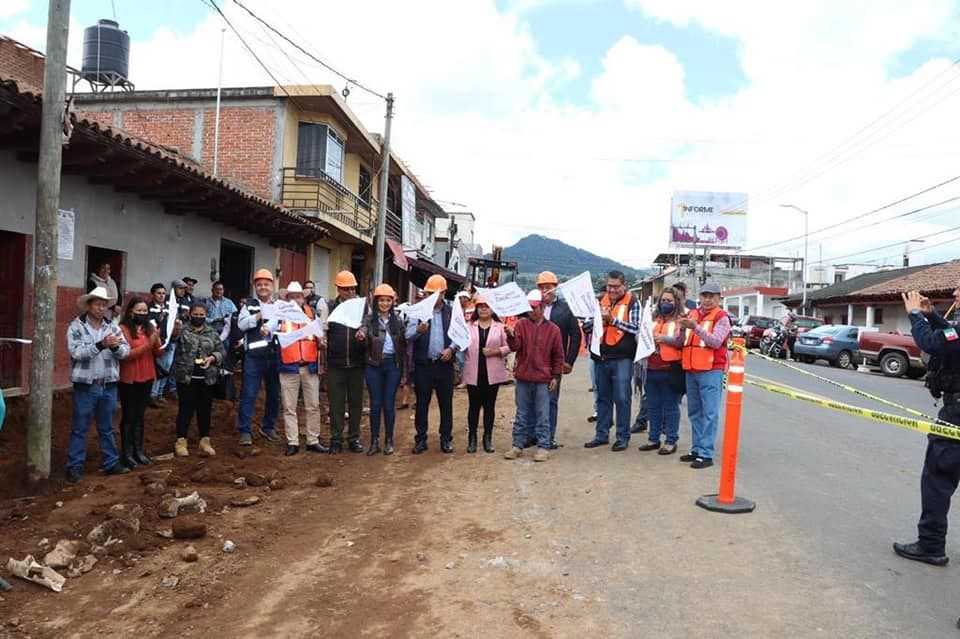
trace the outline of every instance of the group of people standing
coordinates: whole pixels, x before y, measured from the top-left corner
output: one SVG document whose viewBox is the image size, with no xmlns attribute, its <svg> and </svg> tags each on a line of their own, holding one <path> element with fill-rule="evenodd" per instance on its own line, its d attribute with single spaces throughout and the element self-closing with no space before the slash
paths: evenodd
<svg viewBox="0 0 960 639">
<path fill-rule="evenodd" d="M 425 321 L 405 317 L 397 308 L 397 293 L 387 284 L 378 285 L 365 303 L 360 324 L 329 320 L 339 306 L 357 297 L 358 280 L 347 270 L 335 275 L 336 297 L 328 302 L 315 293 L 313 283 L 290 282 L 279 294 L 302 311 L 301 322 L 268 318 L 263 311 L 279 299 L 272 271 L 260 268 L 253 277 L 254 295 L 237 305 L 224 296 L 223 284 L 215 281 L 210 299 L 195 300 L 192 277 L 172 281 L 173 305 L 163 284 L 152 285 L 149 299 L 131 298 L 117 323 L 108 319 L 113 293 L 98 285 L 77 300 L 81 313 L 67 329 L 74 388 L 74 415 L 67 472 L 69 481 L 78 481 L 84 464 L 87 423 L 96 418 L 104 472 L 118 474 L 151 462 L 143 447 L 146 407 L 163 405 L 165 393 L 178 399 L 174 453 L 179 457 L 189 456 L 189 426 L 196 419 L 200 455 L 216 455 L 210 436 L 212 401 L 221 381 L 242 361 L 242 383 L 237 414 L 239 445 L 253 445 L 255 403 L 263 385 L 266 394 L 258 434 L 269 442 L 286 441 L 285 456 L 297 455 L 302 447 L 297 408 L 303 402 L 306 423 L 304 449 L 312 453 L 393 454 L 398 390 L 411 383 L 416 394 L 414 455 L 428 450 L 428 410 L 435 395 L 439 410 L 439 442 L 442 453 L 453 453 L 453 395 L 457 376 L 468 392 L 467 451 L 494 453 L 493 430 L 500 387 L 511 382 L 506 359 L 513 354 L 516 409 L 507 459 L 519 458 L 526 448 L 535 447 L 534 461 L 546 461 L 557 444 L 558 403 L 563 376 L 572 372 L 584 339 L 590 340 L 593 329 L 601 332 L 599 353 L 591 353 L 597 408 L 596 432 L 587 449 L 607 444 L 615 424 L 614 452 L 625 450 L 629 443 L 634 365 L 641 306 L 619 271 L 610 272 L 600 304 L 603 326 L 582 325 L 558 292 L 558 276 L 545 270 L 527 296 L 531 312 L 503 322 L 483 297 L 466 294 L 470 345 L 463 349 L 449 337 L 453 313 L 444 276 L 430 276 L 419 297 L 438 294 L 431 318 Z M 680 396 L 686 391 L 694 435 L 692 453 L 681 458 L 698 468 L 711 465 L 730 321 L 719 307 L 719 291 L 704 286 L 698 308 L 688 312 L 677 290 L 665 289 L 656 304 L 655 353 L 646 361 L 645 406 L 650 425 L 649 442 L 639 448 L 671 455 L 677 448 Z M 330 418 L 330 444 L 321 443 L 320 384 L 325 380 Z M 360 440 L 365 388 L 369 398 L 370 440 L 366 448 Z M 112 420 L 118 397 L 122 408 L 119 451 L 113 441 Z M 298 335 L 281 345 L 279 335 L 297 331 Z M 302 330 L 317 319 L 323 331 Z M 276 430 L 282 407 L 284 438 Z"/>
</svg>

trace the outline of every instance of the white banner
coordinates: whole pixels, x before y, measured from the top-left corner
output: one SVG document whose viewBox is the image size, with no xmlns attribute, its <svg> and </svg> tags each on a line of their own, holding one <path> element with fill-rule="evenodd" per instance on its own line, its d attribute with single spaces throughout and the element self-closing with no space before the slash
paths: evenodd
<svg viewBox="0 0 960 639">
<path fill-rule="evenodd" d="M 601 340 L 604 332 L 605 326 L 604 326 L 600 307 L 598 302 L 595 309 L 593 324 L 593 330 L 591 340 L 590 351 L 599 357 L 601 353 L 600 352 Z"/>
<path fill-rule="evenodd" d="M 304 326 L 294 331 L 287 333 L 278 333 L 276 336 L 280 346 L 284 348 L 298 341 L 312 336 L 318 338 L 322 337 L 323 333 L 322 325 L 319 318 L 308 323 Z"/>
<path fill-rule="evenodd" d="M 637 337 L 637 348 L 634 362 L 637 362 L 647 358 L 656 351 L 656 346 L 654 341 L 652 312 L 651 303 L 652 297 L 647 299 L 642 311 L 640 325 Z"/>
<path fill-rule="evenodd" d="M 398 310 L 406 315 L 407 319 L 413 319 L 419 322 L 426 322 L 432 320 L 436 303 L 440 293 L 435 291 L 432 295 L 413 305 L 406 303 L 399 305 Z"/>
<path fill-rule="evenodd" d="M 464 313 L 459 301 L 455 301 L 452 305 L 452 313 L 450 325 L 448 331 L 448 335 L 452 342 L 462 351 L 466 351 L 471 343 L 471 334 L 465 318 Z"/>
<path fill-rule="evenodd" d="M 594 317 L 598 306 L 598 302 L 593 288 L 593 284 L 590 272 L 586 271 L 579 275 L 559 285 L 558 292 L 568 304 L 575 317 L 582 318 Z"/>
<path fill-rule="evenodd" d="M 273 305 L 273 315 L 272 319 L 279 321 L 288 321 L 296 323 L 308 323 L 312 320 L 307 316 L 296 302 L 280 300 Z"/>
<path fill-rule="evenodd" d="M 176 322 L 179 309 L 179 305 L 176 300 L 176 296 L 171 289 L 167 302 L 166 340 L 163 344 L 162 348 L 165 348 L 169 345 Z"/>
<path fill-rule="evenodd" d="M 350 328 L 357 329 L 361 326 L 367 301 L 363 298 L 354 298 L 342 302 L 331 312 L 328 318 L 328 323 L 336 323 L 347 326 Z"/>
<path fill-rule="evenodd" d="M 477 294 L 486 300 L 491 309 L 495 313 L 502 318 L 521 315 L 531 311 L 526 295 L 514 281 L 495 288 L 477 288 Z"/>
<path fill-rule="evenodd" d="M 401 202 L 402 244 L 404 248 L 413 250 L 421 248 L 421 237 L 416 220 L 416 188 L 413 182 L 405 175 L 401 175 L 400 183 L 401 191 Z"/>
<path fill-rule="evenodd" d="M 671 214 L 670 247 L 688 247 L 692 246 L 717 247 L 732 249 L 741 248 L 746 245 L 746 236 L 748 195 L 743 193 L 683 191 L 675 191 L 672 197 Z"/>
</svg>

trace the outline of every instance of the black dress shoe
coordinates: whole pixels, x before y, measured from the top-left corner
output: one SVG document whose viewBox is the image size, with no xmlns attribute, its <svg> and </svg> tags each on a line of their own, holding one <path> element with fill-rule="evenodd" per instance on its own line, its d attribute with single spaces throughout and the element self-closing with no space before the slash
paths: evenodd
<svg viewBox="0 0 960 639">
<path fill-rule="evenodd" d="M 897 543 L 893 544 L 894 552 L 901 557 L 912 560 L 930 564 L 936 566 L 944 566 L 949 562 L 949 558 L 941 554 L 931 553 L 922 548 L 919 542 L 907 543 L 909 544 Z"/>
<path fill-rule="evenodd" d="M 372 456 L 380 453 L 381 449 L 378 442 L 372 442 L 367 451 L 367 456 Z"/>
<path fill-rule="evenodd" d="M 383 455 L 390 455 L 394 454 L 395 450 L 394 445 L 392 439 L 388 438 L 385 443 L 383 450 Z"/>
<path fill-rule="evenodd" d="M 633 434 L 636 434 L 646 432 L 648 428 L 647 421 L 636 421 L 633 425 L 630 432 Z"/>
<path fill-rule="evenodd" d="M 329 449 L 329 453 L 333 455 L 339 454 L 342 450 L 342 442 L 335 441 L 331 443 Z"/>
<path fill-rule="evenodd" d="M 661 444 L 658 440 L 658 442 L 649 442 L 645 444 L 638 447 L 638 450 L 643 451 L 648 451 L 657 450 L 661 448 Z"/>
<path fill-rule="evenodd" d="M 291 456 L 295 455 L 299 453 L 299 445 L 287 445 L 283 456 Z"/>
<path fill-rule="evenodd" d="M 66 478 L 67 483 L 72 484 L 76 484 L 81 480 L 82 476 L 82 469 L 77 467 L 67 469 Z"/>
<path fill-rule="evenodd" d="M 128 474 L 131 470 L 118 462 L 109 468 L 104 471 L 104 474 L 109 475 L 119 475 Z"/>
<path fill-rule="evenodd" d="M 714 464 L 712 458 L 706 458 L 698 456 L 690 465 L 691 468 L 696 469 L 701 469 L 710 467 Z"/>
<path fill-rule="evenodd" d="M 310 444 L 306 446 L 306 451 L 314 453 L 329 453 L 329 448 L 318 442 L 314 444 Z"/>
<path fill-rule="evenodd" d="M 676 453 L 678 448 L 676 444 L 670 445 L 666 444 L 658 451 L 658 455 L 670 455 Z"/>
<path fill-rule="evenodd" d="M 468 433 L 468 438 L 467 453 L 476 453 L 477 449 L 477 435 L 476 430 L 472 432 Z"/>
<path fill-rule="evenodd" d="M 587 418 L 587 422 L 589 423 L 593 423 L 597 421 L 599 419 L 598 418 L 597 414 L 593 414 Z"/>
<path fill-rule="evenodd" d="M 687 454 L 682 455 L 679 459 L 680 462 L 687 463 L 694 462 L 697 458 L 699 456 L 691 452 Z"/>
<path fill-rule="evenodd" d="M 363 445 L 357 440 L 349 442 L 349 450 L 354 453 L 363 453 L 364 449 Z"/>
<path fill-rule="evenodd" d="M 610 442 L 607 440 L 600 440 L 595 438 L 583 444 L 585 448 L 593 448 L 606 445 Z"/>
<path fill-rule="evenodd" d="M 453 441 L 448 440 L 441 443 L 441 451 L 444 453 L 449 454 L 454 452 L 454 448 L 452 442 Z"/>
<path fill-rule="evenodd" d="M 414 455 L 421 454 L 428 450 L 427 442 L 423 441 L 424 442 L 416 442 L 412 452 Z"/>
<path fill-rule="evenodd" d="M 560 448 L 560 446 L 556 441 L 552 441 L 549 446 L 549 450 L 556 450 Z"/>
<path fill-rule="evenodd" d="M 621 441 L 616 441 L 610 449 L 614 452 L 618 452 L 625 451 L 628 447 L 628 443 Z"/>
</svg>

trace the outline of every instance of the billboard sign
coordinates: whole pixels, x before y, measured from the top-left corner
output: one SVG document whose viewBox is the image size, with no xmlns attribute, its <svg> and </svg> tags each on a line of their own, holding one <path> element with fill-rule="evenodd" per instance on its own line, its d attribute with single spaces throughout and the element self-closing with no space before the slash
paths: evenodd
<svg viewBox="0 0 960 639">
<path fill-rule="evenodd" d="M 416 192 L 414 184 L 407 176 L 401 174 L 401 211 L 402 233 L 402 244 L 405 249 L 419 249 L 422 243 L 421 233 L 418 227 L 416 219 Z"/>
<path fill-rule="evenodd" d="M 670 248 L 701 247 L 736 249 L 742 248 L 746 243 L 746 227 L 748 203 L 748 195 L 743 193 L 685 191 L 675 191 L 671 201 Z"/>
</svg>

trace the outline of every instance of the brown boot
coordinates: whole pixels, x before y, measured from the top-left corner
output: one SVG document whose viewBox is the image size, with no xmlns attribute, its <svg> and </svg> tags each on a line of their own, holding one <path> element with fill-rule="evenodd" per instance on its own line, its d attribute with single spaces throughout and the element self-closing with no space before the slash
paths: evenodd
<svg viewBox="0 0 960 639">
<path fill-rule="evenodd" d="M 175 443 L 175 455 L 178 457 L 187 457 L 189 453 L 188 454 L 187 439 L 185 438 L 178 438 Z"/>
<path fill-rule="evenodd" d="M 212 446 L 209 437 L 201 437 L 198 448 L 201 455 L 204 456 L 216 456 L 216 451 Z"/>
</svg>

